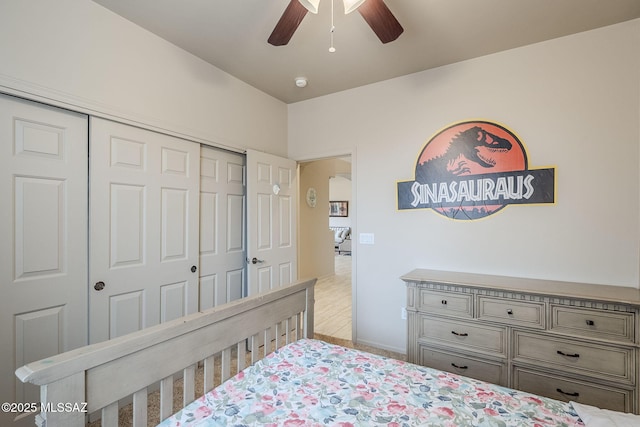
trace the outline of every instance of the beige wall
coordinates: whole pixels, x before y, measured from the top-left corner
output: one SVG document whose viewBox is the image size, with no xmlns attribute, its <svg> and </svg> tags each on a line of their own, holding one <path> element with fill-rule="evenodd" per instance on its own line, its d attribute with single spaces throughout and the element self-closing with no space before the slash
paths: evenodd
<svg viewBox="0 0 640 427">
<path fill-rule="evenodd" d="M 12 1 L 0 1 L 0 91 L 20 95 L 76 110 L 154 128 L 210 144 L 220 145 L 239 150 L 250 148 L 283 156 L 287 155 L 287 109 L 285 104 L 212 66 L 91 1 L 85 0 L 62 0 L 50 1 L 28 0 Z"/>
<path fill-rule="evenodd" d="M 508 51 L 343 92 L 289 105 L 289 156 L 298 159 L 319 158 L 332 151 L 358 152 L 353 165 L 357 204 L 356 220 L 359 233 L 374 233 L 375 244 L 356 246 L 356 334 L 358 341 L 401 351 L 405 350 L 406 324 L 400 317 L 400 308 L 405 305 L 405 289 L 398 277 L 416 267 L 639 287 L 640 185 L 640 19 L 621 24 Z M 478 117 L 499 122 L 513 130 L 527 147 L 530 168 L 556 166 L 556 205 L 509 206 L 497 214 L 479 221 L 457 222 L 427 210 L 396 211 L 396 181 L 412 179 L 417 155 L 431 136 L 449 123 Z"/>
<path fill-rule="evenodd" d="M 334 234 L 329 228 L 329 180 L 335 173 L 336 165 L 334 160 L 319 160 L 300 164 L 299 232 L 298 247 L 298 270 L 300 278 L 313 277 L 322 277 L 333 274 L 335 266 L 334 259 Z M 311 186 L 317 190 L 317 204 L 315 208 L 310 208 L 306 202 L 306 193 Z"/>
</svg>

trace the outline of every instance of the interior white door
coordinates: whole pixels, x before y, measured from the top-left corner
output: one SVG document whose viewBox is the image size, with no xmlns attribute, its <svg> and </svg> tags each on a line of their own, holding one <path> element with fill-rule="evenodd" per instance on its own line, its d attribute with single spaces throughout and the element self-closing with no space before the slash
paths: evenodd
<svg viewBox="0 0 640 427">
<path fill-rule="evenodd" d="M 248 295 L 252 295 L 293 283 L 297 279 L 296 240 L 297 199 L 297 184 L 296 161 L 252 150 L 247 150 L 247 233 Z"/>
<path fill-rule="evenodd" d="M 93 343 L 116 337 L 195 312 L 198 308 L 199 207 L 200 151 L 199 144 L 142 129 L 92 117 L 90 124 L 90 205 L 89 340 Z"/>
<path fill-rule="evenodd" d="M 87 134 L 88 120 L 86 116 L 6 96 L 0 95 L 0 210 L 0 306 L 0 402 L 39 402 L 39 389 L 32 385 L 23 385 L 14 375 L 15 369 L 27 363 L 85 345 L 87 341 L 87 221 L 88 179 L 87 175 L 88 147 Z M 34 425 L 33 416 L 25 417 L 20 423 L 12 424 L 16 414 L 2 411 L 0 415 L 0 426 Z"/>
<path fill-rule="evenodd" d="M 200 166 L 200 311 L 243 297 L 246 281 L 245 202 L 245 156 L 209 147 L 201 146 Z"/>
</svg>

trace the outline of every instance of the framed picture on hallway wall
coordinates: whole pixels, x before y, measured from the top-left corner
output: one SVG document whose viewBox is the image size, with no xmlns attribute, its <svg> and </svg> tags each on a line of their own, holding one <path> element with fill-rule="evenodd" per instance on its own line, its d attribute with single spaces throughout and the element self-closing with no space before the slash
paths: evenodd
<svg viewBox="0 0 640 427">
<path fill-rule="evenodd" d="M 330 217 L 348 217 L 348 201 L 329 201 L 330 205 L 329 214 Z"/>
</svg>

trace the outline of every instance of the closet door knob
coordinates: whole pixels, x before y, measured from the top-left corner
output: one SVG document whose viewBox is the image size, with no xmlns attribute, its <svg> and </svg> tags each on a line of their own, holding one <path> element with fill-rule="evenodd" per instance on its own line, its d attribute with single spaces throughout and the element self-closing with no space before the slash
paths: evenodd
<svg viewBox="0 0 640 427">
<path fill-rule="evenodd" d="M 102 291 L 105 287 L 106 286 L 104 282 L 103 281 L 99 281 L 95 283 L 94 288 L 97 291 Z"/>
<path fill-rule="evenodd" d="M 192 273 L 195 273 L 197 270 L 197 268 L 194 264 L 190 269 Z"/>
</svg>

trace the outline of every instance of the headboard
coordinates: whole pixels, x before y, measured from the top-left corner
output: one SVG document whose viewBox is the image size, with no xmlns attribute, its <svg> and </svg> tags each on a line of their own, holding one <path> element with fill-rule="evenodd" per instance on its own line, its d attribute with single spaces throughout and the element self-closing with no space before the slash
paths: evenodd
<svg viewBox="0 0 640 427">
<path fill-rule="evenodd" d="M 214 355 L 222 355 L 221 376 L 224 381 L 232 376 L 229 361 L 233 350 L 237 355 L 237 371 L 244 369 L 247 346 L 251 352 L 251 364 L 271 352 L 271 348 L 303 338 L 313 338 L 313 308 L 315 279 L 309 279 L 168 322 L 111 340 L 87 346 L 25 365 L 16 371 L 19 380 L 41 386 L 41 402 L 52 411 L 44 411 L 36 416 L 36 425 L 51 427 L 84 427 L 86 414 L 101 411 L 102 426 L 118 426 L 118 400 L 132 396 L 134 425 L 146 426 L 148 387 L 160 383 L 160 420 L 172 415 L 173 376 L 178 372 L 184 379 L 184 405 L 194 400 L 194 373 L 198 364 L 204 364 L 205 392 L 213 388 L 212 380 L 206 379 L 214 367 Z M 80 411 L 59 412 L 54 409 L 60 405 L 78 404 L 81 409 L 85 404 L 87 413 Z M 261 343 L 273 343 L 261 351 L 259 347 Z"/>
</svg>

